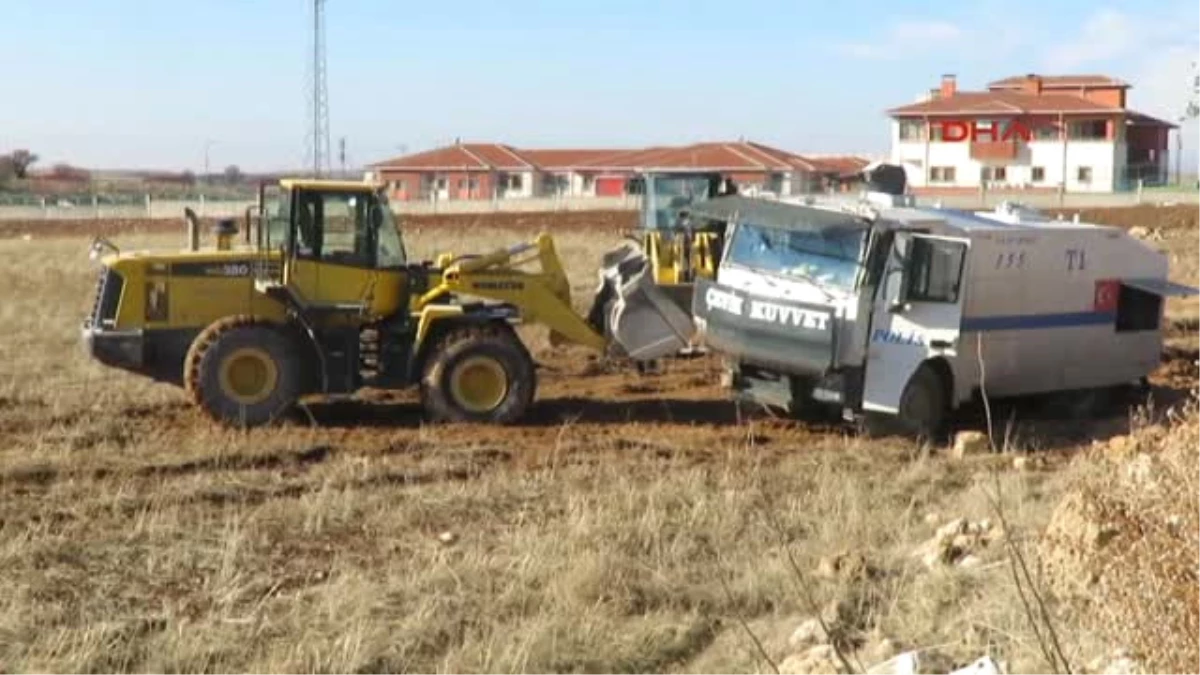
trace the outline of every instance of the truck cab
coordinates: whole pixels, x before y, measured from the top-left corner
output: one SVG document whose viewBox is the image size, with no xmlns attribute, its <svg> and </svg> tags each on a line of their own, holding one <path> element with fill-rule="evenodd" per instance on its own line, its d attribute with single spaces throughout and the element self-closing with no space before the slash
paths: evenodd
<svg viewBox="0 0 1200 675">
<path fill-rule="evenodd" d="M 730 380 L 735 396 L 802 416 L 823 412 L 840 412 L 845 419 L 884 419 L 920 436 L 935 433 L 953 402 L 950 361 L 954 356 L 963 303 L 960 288 L 970 242 L 938 233 L 936 226 L 880 218 L 877 212 L 733 196 L 714 199 L 695 207 L 692 213 L 726 223 L 728 239 L 714 279 L 698 279 L 693 300 L 696 320 L 703 344 L 725 355 L 731 366 Z"/>
</svg>

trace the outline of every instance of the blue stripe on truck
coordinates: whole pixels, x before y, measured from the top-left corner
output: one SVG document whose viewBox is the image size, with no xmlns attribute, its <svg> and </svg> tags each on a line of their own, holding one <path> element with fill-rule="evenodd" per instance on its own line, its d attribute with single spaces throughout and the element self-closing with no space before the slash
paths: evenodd
<svg viewBox="0 0 1200 675">
<path fill-rule="evenodd" d="M 964 332 L 981 331 L 1019 330 L 1091 326 L 1113 324 L 1115 320 L 1115 312 L 1079 312 L 1077 313 L 1064 313 L 1029 315 L 1011 315 L 963 317 L 959 329 Z"/>
</svg>

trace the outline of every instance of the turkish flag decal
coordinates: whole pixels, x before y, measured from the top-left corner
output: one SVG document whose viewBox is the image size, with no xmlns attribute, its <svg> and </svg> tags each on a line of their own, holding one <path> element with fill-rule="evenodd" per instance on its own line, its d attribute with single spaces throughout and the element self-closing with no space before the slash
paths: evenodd
<svg viewBox="0 0 1200 675">
<path fill-rule="evenodd" d="M 1094 306 L 1094 311 L 1099 312 L 1114 312 L 1117 308 L 1119 292 L 1119 280 L 1107 279 L 1109 280 L 1099 280 L 1095 283 Z"/>
</svg>

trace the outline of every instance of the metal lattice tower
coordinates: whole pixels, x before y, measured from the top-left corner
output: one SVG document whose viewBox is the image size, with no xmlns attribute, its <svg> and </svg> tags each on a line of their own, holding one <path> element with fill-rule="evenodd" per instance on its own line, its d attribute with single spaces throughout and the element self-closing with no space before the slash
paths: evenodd
<svg viewBox="0 0 1200 675">
<path fill-rule="evenodd" d="M 312 37 L 308 103 L 311 128 L 308 134 L 306 151 L 307 161 L 315 177 L 322 177 L 328 175 L 331 169 L 331 155 L 329 125 L 329 107 L 326 74 L 326 64 L 324 30 L 324 8 L 325 0 L 312 0 Z"/>
</svg>

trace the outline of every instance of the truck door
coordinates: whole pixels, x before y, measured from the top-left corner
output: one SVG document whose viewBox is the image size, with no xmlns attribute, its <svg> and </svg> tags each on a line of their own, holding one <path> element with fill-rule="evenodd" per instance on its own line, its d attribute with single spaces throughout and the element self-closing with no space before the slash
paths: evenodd
<svg viewBox="0 0 1200 675">
<path fill-rule="evenodd" d="M 962 284 L 969 245 L 968 239 L 897 232 L 886 260 L 872 308 L 864 376 L 863 409 L 871 411 L 896 414 L 905 387 L 913 373 L 927 359 L 940 356 L 952 359 L 958 347 L 963 298 Z"/>
</svg>

